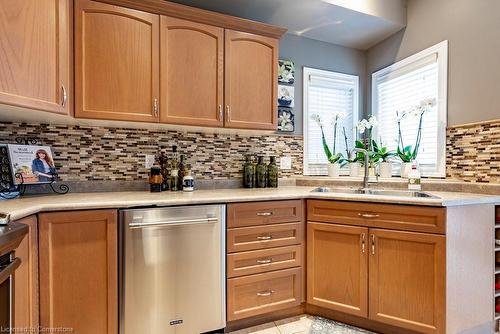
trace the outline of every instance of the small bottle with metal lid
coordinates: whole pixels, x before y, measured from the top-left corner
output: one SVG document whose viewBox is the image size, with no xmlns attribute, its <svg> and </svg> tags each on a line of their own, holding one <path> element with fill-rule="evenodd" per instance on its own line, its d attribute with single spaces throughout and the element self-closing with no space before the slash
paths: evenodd
<svg viewBox="0 0 500 334">
<path fill-rule="evenodd" d="M 265 163 L 264 162 L 264 156 L 258 156 L 258 162 L 256 166 L 256 187 L 259 188 L 265 188 L 267 184 L 267 167 Z"/>
</svg>

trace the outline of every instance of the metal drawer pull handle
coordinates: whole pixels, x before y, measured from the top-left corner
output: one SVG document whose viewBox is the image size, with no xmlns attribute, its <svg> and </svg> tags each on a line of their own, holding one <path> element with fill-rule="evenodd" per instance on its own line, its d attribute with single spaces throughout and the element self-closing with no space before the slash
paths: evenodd
<svg viewBox="0 0 500 334">
<path fill-rule="evenodd" d="M 271 212 L 257 212 L 256 215 L 259 216 L 272 216 L 273 213 Z"/>
<path fill-rule="evenodd" d="M 141 222 L 133 222 L 128 225 L 132 229 L 138 229 L 148 227 L 177 226 L 182 225 L 186 225 L 204 223 L 214 223 L 218 221 L 218 218 L 208 217 L 210 218 L 194 219 L 179 220 L 165 221 Z"/>
<path fill-rule="evenodd" d="M 257 296 L 270 296 L 274 293 L 276 292 L 272 290 L 267 290 L 269 291 L 257 292 Z"/>
<path fill-rule="evenodd" d="M 259 259 L 255 261 L 259 264 L 267 264 L 272 263 L 273 259 L 271 258 L 267 259 Z"/>
<path fill-rule="evenodd" d="M 375 255 L 375 235 L 372 234 L 371 236 L 372 242 L 371 249 L 372 247 L 372 255 Z"/>
<path fill-rule="evenodd" d="M 361 237 L 362 239 L 362 253 L 365 253 L 365 247 L 366 249 L 365 244 L 365 233 L 362 233 Z"/>
<path fill-rule="evenodd" d="M 272 236 L 270 235 L 266 236 L 257 236 L 257 240 L 268 240 L 272 239 Z"/>
<path fill-rule="evenodd" d="M 375 214 L 363 213 L 358 213 L 358 217 L 359 215 L 360 217 L 369 219 L 378 218 L 379 216 L 379 214 Z"/>
<path fill-rule="evenodd" d="M 62 98 L 61 105 L 64 109 L 66 106 L 66 105 L 68 97 L 66 89 L 64 85 L 61 85 L 62 94 Z"/>
</svg>

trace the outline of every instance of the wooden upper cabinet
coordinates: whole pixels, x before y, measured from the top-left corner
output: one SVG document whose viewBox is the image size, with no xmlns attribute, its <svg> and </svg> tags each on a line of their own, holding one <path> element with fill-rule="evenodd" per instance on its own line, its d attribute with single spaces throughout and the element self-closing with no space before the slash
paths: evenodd
<svg viewBox="0 0 500 334">
<path fill-rule="evenodd" d="M 75 11 L 75 59 L 76 117 L 86 118 L 154 122 L 158 121 L 159 107 L 159 15 L 144 12 L 87 0 L 77 0 Z"/>
<path fill-rule="evenodd" d="M 368 317 L 368 228 L 307 222 L 307 303 L 313 305 L 362 317 Z"/>
<path fill-rule="evenodd" d="M 276 130 L 277 126 L 277 78 L 278 56 L 278 39 L 230 30 L 225 30 L 225 126 L 231 128 L 242 128 Z"/>
<path fill-rule="evenodd" d="M 0 7 L 0 103 L 63 114 L 69 114 L 71 103 L 70 95 L 71 89 L 70 82 L 70 0 L 2 0 Z"/>
<path fill-rule="evenodd" d="M 118 284 L 117 280 L 118 270 L 117 256 L 118 252 L 117 241 L 117 212 L 113 210 L 90 210 L 84 211 L 45 213 L 39 215 L 40 319 L 40 325 L 47 328 L 64 327 L 70 327 L 74 329 L 74 333 L 85 334 L 95 333 L 110 334 L 116 334 L 118 325 Z"/>
<path fill-rule="evenodd" d="M 223 93 L 224 29 L 204 24 L 197 23 L 185 20 L 162 16 L 160 26 L 160 54 L 161 74 L 160 78 L 161 94 L 161 104 L 160 121 L 164 123 L 218 127 L 223 125 L 222 113 Z"/>
<path fill-rule="evenodd" d="M 423 333 L 445 333 L 445 298 L 446 266 L 445 262 L 446 252 L 446 245 L 445 236 L 408 232 L 374 229 L 370 229 L 369 292 L 370 290 L 369 319 Z"/>
</svg>

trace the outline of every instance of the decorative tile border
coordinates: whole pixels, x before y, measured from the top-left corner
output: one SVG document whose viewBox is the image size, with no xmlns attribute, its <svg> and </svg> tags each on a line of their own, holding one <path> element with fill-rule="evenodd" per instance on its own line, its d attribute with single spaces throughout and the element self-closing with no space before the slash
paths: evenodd
<svg viewBox="0 0 500 334">
<path fill-rule="evenodd" d="M 193 173 L 199 180 L 211 180 L 240 178 L 245 154 L 261 154 L 267 156 L 292 156 L 292 169 L 288 171 L 280 171 L 280 177 L 286 177 L 302 174 L 302 160 L 303 142 L 302 137 L 286 135 L 237 135 L 174 131 L 170 130 L 157 130 L 71 125 L 62 125 L 10 123 L 0 123 L 0 143 L 14 143 L 16 137 L 38 137 L 43 145 L 51 146 L 55 156 L 56 167 L 63 181 L 123 181 L 146 180 L 148 172 L 144 166 L 145 154 L 157 154 L 160 147 L 166 147 L 170 152 L 172 144 L 178 145 L 179 151 L 189 157 L 188 161 L 192 166 Z"/>
<path fill-rule="evenodd" d="M 500 183 L 500 120 L 485 122 L 452 127 L 447 130 L 447 177 L 473 182 L 490 183 Z"/>
<path fill-rule="evenodd" d="M 56 166 L 63 181 L 128 181 L 147 180 L 147 171 L 144 167 L 145 154 L 157 154 L 159 148 L 165 146 L 170 150 L 170 146 L 176 144 L 181 152 L 187 154 L 195 176 L 200 180 L 223 180 L 240 178 L 245 154 L 260 154 L 292 157 L 292 170 L 279 172 L 281 177 L 290 177 L 302 175 L 302 162 L 303 140 L 301 136 L 279 135 L 257 135 L 221 134 L 153 129 L 120 128 L 97 126 L 10 123 L 0 123 L 0 143 L 14 143 L 16 137 L 26 136 L 39 138 L 44 145 L 51 146 L 55 154 Z M 447 129 L 447 177 L 470 182 L 489 183 L 500 183 L 500 120 L 453 127 Z"/>
</svg>

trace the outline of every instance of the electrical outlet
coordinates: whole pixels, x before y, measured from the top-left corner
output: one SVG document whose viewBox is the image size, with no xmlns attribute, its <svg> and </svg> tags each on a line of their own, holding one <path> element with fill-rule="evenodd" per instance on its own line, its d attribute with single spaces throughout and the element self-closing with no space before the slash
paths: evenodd
<svg viewBox="0 0 500 334">
<path fill-rule="evenodd" d="M 146 169 L 150 169 L 154 164 L 155 160 L 155 155 L 150 154 L 146 154 L 145 157 L 145 167 Z"/>
<path fill-rule="evenodd" d="M 280 169 L 283 170 L 291 170 L 292 168 L 292 157 L 288 156 L 284 156 L 280 158 Z"/>
</svg>

